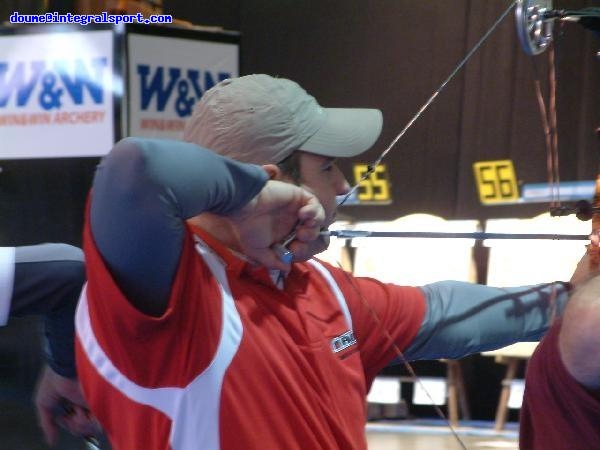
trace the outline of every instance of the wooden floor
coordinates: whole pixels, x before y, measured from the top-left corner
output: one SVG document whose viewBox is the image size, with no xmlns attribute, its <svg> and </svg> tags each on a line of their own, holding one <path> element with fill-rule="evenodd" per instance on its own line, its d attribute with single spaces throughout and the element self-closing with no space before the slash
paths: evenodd
<svg viewBox="0 0 600 450">
<path fill-rule="evenodd" d="M 457 437 L 445 426 L 430 424 L 421 425 L 408 422 L 397 422 L 396 424 L 390 423 L 368 423 L 367 429 L 368 450 L 463 450 L 501 449 L 518 450 L 518 435 L 516 429 L 516 424 L 508 424 L 506 431 L 498 433 L 493 431 L 493 423 L 478 422 L 475 427 L 471 424 L 461 424 L 455 430 Z"/>
</svg>

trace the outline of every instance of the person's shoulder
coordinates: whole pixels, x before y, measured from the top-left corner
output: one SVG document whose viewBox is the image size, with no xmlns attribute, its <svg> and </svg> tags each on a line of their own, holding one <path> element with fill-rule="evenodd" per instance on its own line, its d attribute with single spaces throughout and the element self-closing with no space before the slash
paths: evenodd
<svg viewBox="0 0 600 450">
<path fill-rule="evenodd" d="M 65 243 L 42 243 L 40 244 L 15 247 L 15 251 L 17 262 L 38 262 L 61 261 L 74 261 L 81 262 L 84 260 L 83 251 L 78 247 Z"/>
</svg>

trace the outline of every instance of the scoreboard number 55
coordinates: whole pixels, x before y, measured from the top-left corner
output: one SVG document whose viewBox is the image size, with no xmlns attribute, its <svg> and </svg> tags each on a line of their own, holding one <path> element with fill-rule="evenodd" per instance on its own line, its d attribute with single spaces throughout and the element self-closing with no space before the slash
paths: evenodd
<svg viewBox="0 0 600 450">
<path fill-rule="evenodd" d="M 368 164 L 353 164 L 355 183 L 359 183 L 359 188 L 357 192 L 357 197 L 358 203 L 367 204 L 387 204 L 391 203 L 391 194 L 387 174 L 387 167 L 383 164 L 377 165 L 372 173 L 365 179 L 361 181 L 362 177 L 368 172 L 369 168 Z"/>
<path fill-rule="evenodd" d="M 487 204 L 500 203 L 517 200 L 519 199 L 518 187 L 513 164 L 511 160 L 498 160 L 494 161 L 487 161 L 477 162 L 473 164 L 474 172 L 480 200 L 482 204 Z"/>
</svg>

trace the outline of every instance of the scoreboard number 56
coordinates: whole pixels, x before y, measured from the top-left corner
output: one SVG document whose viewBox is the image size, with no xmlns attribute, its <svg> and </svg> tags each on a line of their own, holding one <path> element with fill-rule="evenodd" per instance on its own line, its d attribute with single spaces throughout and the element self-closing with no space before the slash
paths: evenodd
<svg viewBox="0 0 600 450">
<path fill-rule="evenodd" d="M 487 204 L 500 203 L 517 200 L 519 199 L 519 192 L 513 164 L 511 160 L 498 160 L 494 161 L 487 161 L 477 162 L 473 164 L 474 172 L 480 200 L 482 204 Z"/>
</svg>

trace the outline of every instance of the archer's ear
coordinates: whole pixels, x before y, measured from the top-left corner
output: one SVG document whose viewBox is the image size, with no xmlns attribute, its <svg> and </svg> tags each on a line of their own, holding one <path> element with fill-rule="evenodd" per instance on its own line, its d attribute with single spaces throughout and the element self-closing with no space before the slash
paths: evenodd
<svg viewBox="0 0 600 450">
<path fill-rule="evenodd" d="M 282 172 L 280 168 L 275 164 L 268 164 L 262 166 L 265 171 L 269 174 L 269 178 L 273 180 L 281 180 L 282 178 Z"/>
</svg>

